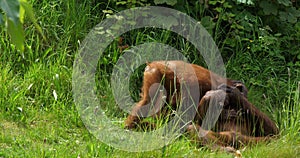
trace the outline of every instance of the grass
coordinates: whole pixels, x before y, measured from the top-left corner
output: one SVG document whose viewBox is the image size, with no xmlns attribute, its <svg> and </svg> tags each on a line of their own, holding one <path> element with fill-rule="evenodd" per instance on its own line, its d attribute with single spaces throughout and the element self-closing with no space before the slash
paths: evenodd
<svg viewBox="0 0 300 158">
<path fill-rule="evenodd" d="M 0 88 L 0 157 L 115 157 L 233 157 L 232 155 L 222 152 L 213 152 L 204 147 L 199 147 L 191 142 L 185 134 L 169 145 L 153 151 L 133 153 L 116 149 L 101 142 L 86 129 L 74 104 L 72 93 L 72 70 L 74 57 L 79 48 L 79 44 L 92 27 L 102 20 L 104 16 L 98 12 L 103 9 L 109 9 L 107 3 L 99 3 L 95 5 L 93 1 L 83 1 L 79 3 L 74 0 L 68 1 L 38 1 L 32 0 L 36 11 L 36 15 L 49 41 L 43 41 L 31 24 L 24 25 L 27 39 L 24 53 L 17 51 L 14 46 L 10 44 L 8 35 L 1 27 L 0 34 Z M 286 64 L 276 58 L 269 57 L 260 59 L 241 48 L 238 53 L 230 57 L 226 62 L 227 76 L 243 80 L 249 88 L 250 101 L 256 105 L 276 121 L 281 130 L 280 137 L 268 144 L 260 144 L 251 147 L 247 146 L 242 152 L 243 157 L 300 157 L 300 123 L 299 78 L 300 74 L 296 67 L 291 67 L 288 72 Z M 110 73 L 120 53 L 115 40 L 108 48 L 99 62 L 99 77 L 98 87 L 101 104 L 111 119 L 122 122 L 126 116 L 114 103 L 114 99 L 108 86 Z M 156 30 L 146 29 L 141 31 L 137 30 L 124 34 L 125 42 L 131 46 L 147 42 L 161 42 L 172 45 L 177 48 L 190 59 L 197 63 L 202 63 L 197 55 L 194 48 L 173 34 L 163 30 Z M 140 82 L 133 88 L 138 89 Z M 137 78 L 141 77 L 137 73 Z"/>
</svg>

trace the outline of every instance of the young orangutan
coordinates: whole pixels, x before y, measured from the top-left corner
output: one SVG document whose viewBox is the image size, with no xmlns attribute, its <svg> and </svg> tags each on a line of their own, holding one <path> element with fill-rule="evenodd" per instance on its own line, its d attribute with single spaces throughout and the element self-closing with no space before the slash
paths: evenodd
<svg viewBox="0 0 300 158">
<path fill-rule="evenodd" d="M 256 143 L 260 141 L 267 141 L 273 136 L 278 134 L 279 130 L 275 124 L 267 115 L 263 113 L 257 108 L 249 102 L 245 96 L 241 93 L 239 89 L 233 86 L 228 86 L 223 84 L 219 86 L 218 90 L 212 90 L 207 92 L 205 96 L 203 96 L 199 104 L 197 116 L 195 117 L 196 125 L 190 125 L 188 128 L 188 132 L 194 136 L 194 141 L 198 142 L 203 145 L 213 145 L 213 149 L 221 149 L 234 151 L 232 149 L 227 147 L 233 147 L 237 148 L 242 145 Z M 209 107 L 209 103 L 211 99 L 214 99 L 216 103 L 219 95 L 227 95 L 223 105 L 217 104 L 212 105 L 215 106 L 222 106 L 223 109 L 219 117 L 215 127 L 211 130 L 206 130 L 201 127 L 202 122 L 206 114 Z"/>
<path fill-rule="evenodd" d="M 176 104 L 180 103 L 181 93 L 181 84 L 185 82 L 190 84 L 192 86 L 197 85 L 198 86 L 200 100 L 195 119 L 196 123 L 196 126 L 188 126 L 188 132 L 196 134 L 197 139 L 195 139 L 205 145 L 210 142 L 214 142 L 220 147 L 232 146 L 236 147 L 238 142 L 249 143 L 267 139 L 268 136 L 278 134 L 278 130 L 276 126 L 265 114 L 261 112 L 247 100 L 247 89 L 242 82 L 221 77 L 214 73 L 200 66 L 193 64 L 189 64 L 182 61 L 153 61 L 155 62 L 147 63 L 144 73 L 144 76 L 141 99 L 132 110 L 125 122 L 125 128 L 131 129 L 136 127 L 143 118 L 138 116 L 146 116 L 145 114 L 141 115 L 144 106 L 150 103 L 152 103 L 155 108 L 157 110 L 149 115 L 155 116 L 162 109 L 155 104 L 163 104 L 161 100 L 162 97 L 152 97 L 157 94 L 165 97 L 176 110 Z M 215 106 L 222 106 L 223 109 L 220 116 L 217 121 L 214 129 L 202 129 L 200 126 L 208 109 L 209 103 L 212 98 L 216 100 L 220 95 L 226 96 L 223 105 L 212 105 Z M 160 84 L 164 87 L 165 93 L 158 93 Z M 199 135 L 199 134 L 204 132 L 206 135 Z M 189 77 L 194 75 L 194 78 Z M 191 67 L 189 69 L 185 67 Z"/>
</svg>

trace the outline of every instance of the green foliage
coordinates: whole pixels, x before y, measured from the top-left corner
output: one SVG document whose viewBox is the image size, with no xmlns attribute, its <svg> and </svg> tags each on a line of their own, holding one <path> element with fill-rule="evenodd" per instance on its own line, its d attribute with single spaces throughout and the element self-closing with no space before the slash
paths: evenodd
<svg viewBox="0 0 300 158">
<path fill-rule="evenodd" d="M 24 44 L 23 46 L 24 38 L 24 34 L 20 20 L 20 15 L 19 13 L 20 9 L 20 5 L 18 0 L 11 0 L 9 1 L 5 0 L 1 0 L 0 3 L 1 9 L 5 12 L 7 17 L 5 21 L 7 22 L 7 30 L 11 37 L 12 42 L 16 45 L 19 50 L 23 51 L 24 49 Z M 0 16 L 3 17 L 3 15 Z"/>
<path fill-rule="evenodd" d="M 7 30 L 8 32 L 11 36 L 12 44 L 13 42 L 16 46 L 18 50 L 19 49 L 22 53 L 24 50 L 24 34 L 23 30 L 22 25 L 20 22 L 14 23 L 13 21 L 9 20 L 7 20 Z"/>
<path fill-rule="evenodd" d="M 5 0 L 1 0 L 0 3 L 1 9 L 7 14 L 8 18 L 8 19 L 12 20 L 12 22 L 16 24 L 17 23 L 19 22 L 19 12 L 20 8 L 19 1 L 17 0 L 11 0 L 9 1 Z"/>
<path fill-rule="evenodd" d="M 26 12 L 26 14 L 29 19 L 34 25 L 37 30 L 42 36 L 45 41 L 46 39 L 46 37 L 44 35 L 42 30 L 40 26 L 38 25 L 37 20 L 35 17 L 33 9 L 31 5 L 25 0 L 21 0 L 19 1 L 20 3 L 20 19 L 21 23 L 24 23 L 25 14 Z"/>
<path fill-rule="evenodd" d="M 174 6 L 177 2 L 177 0 L 154 0 L 154 3 L 157 4 L 162 4 L 166 3 L 168 5 Z"/>
<path fill-rule="evenodd" d="M 277 6 L 270 1 L 261 1 L 259 5 L 263 10 L 263 11 L 265 15 L 269 15 L 274 14 L 272 15 L 277 15 L 277 10 L 278 10 Z"/>
<path fill-rule="evenodd" d="M 25 12 L 27 14 L 29 18 L 34 24 L 37 29 L 42 35 L 44 39 L 46 39 L 45 38 L 39 25 L 38 25 L 33 13 L 33 9 L 29 3 L 25 0 L 0 0 L 0 9 L 5 13 L 4 16 L 4 20 L 3 18 L 3 14 L 0 13 L 0 24 L 3 24 L 3 21 L 6 21 L 6 25 L 8 33 L 10 34 L 12 43 L 14 43 L 18 49 L 22 52 L 24 51 L 24 39 L 25 41 L 24 33 L 22 25 L 24 21 Z"/>
</svg>

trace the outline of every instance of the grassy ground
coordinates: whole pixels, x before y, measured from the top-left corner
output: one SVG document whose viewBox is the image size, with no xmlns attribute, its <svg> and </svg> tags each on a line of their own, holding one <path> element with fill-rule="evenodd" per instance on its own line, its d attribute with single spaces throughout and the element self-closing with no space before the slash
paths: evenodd
<svg viewBox="0 0 300 158">
<path fill-rule="evenodd" d="M 47 37 L 48 41 L 43 41 L 31 24 L 25 24 L 26 36 L 26 48 L 24 53 L 17 51 L 14 46 L 10 44 L 8 36 L 1 27 L 0 34 L 0 91 L 0 157 L 233 157 L 233 155 L 221 152 L 213 152 L 190 142 L 188 137 L 184 135 L 171 144 L 161 149 L 148 152 L 133 153 L 119 150 L 102 143 L 88 132 L 81 120 L 72 98 L 72 69 L 74 57 L 83 38 L 92 27 L 103 19 L 103 15 L 96 14 L 97 9 L 105 7 L 107 3 L 100 3 L 96 5 L 84 1 L 78 5 L 73 1 L 66 2 L 54 0 L 50 1 L 32 1 L 36 10 L 36 15 Z M 226 60 L 227 76 L 245 81 L 250 90 L 249 97 L 252 102 L 276 121 L 281 131 L 280 137 L 268 144 L 260 144 L 241 150 L 243 157 L 300 157 L 300 101 L 299 97 L 300 81 L 299 67 L 288 66 L 281 60 L 270 58 L 259 58 L 240 49 L 238 53 L 231 56 Z M 121 122 L 127 115 L 118 111 L 106 86 L 109 81 L 105 77 L 111 70 L 111 66 L 117 56 L 112 56 L 119 53 L 116 40 L 107 50 L 107 54 L 100 60 L 99 73 L 102 77 L 99 82 L 101 91 L 98 95 L 105 96 L 101 103 L 106 105 L 107 111 L 111 113 L 111 118 Z M 164 32 L 160 33 L 151 32 L 149 33 L 131 32 L 127 37 L 132 42 L 126 44 L 135 45 L 148 41 L 163 41 L 167 43 L 172 34 Z M 179 47 L 183 53 L 194 50 L 188 44 L 177 41 L 174 47 Z"/>
</svg>

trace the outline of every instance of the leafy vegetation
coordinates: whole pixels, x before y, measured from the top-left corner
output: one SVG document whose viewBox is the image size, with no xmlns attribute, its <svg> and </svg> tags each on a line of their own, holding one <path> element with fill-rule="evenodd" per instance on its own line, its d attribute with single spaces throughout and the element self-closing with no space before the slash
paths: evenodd
<svg viewBox="0 0 300 158">
<path fill-rule="evenodd" d="M 31 0 L 36 16 L 36 20 L 47 40 L 43 40 L 43 35 L 37 32 L 35 22 L 31 23 L 26 19 L 33 19 L 32 11 L 20 3 L 27 1 L 12 1 L 0 0 L 2 25 L 0 31 L 0 90 L 0 157 L 232 157 L 232 155 L 221 152 L 213 152 L 204 147 L 200 147 L 190 142 L 188 136 L 184 135 L 172 144 L 154 151 L 138 153 L 132 153 L 119 150 L 102 143 L 87 131 L 81 120 L 73 101 L 71 81 L 73 61 L 81 43 L 90 30 L 109 15 L 128 8 L 153 5 L 170 7 L 185 13 L 199 21 L 209 32 L 217 43 L 226 64 L 227 77 L 243 80 L 249 89 L 249 100 L 274 119 L 281 130 L 279 138 L 267 144 L 260 144 L 241 150 L 243 157 L 296 157 L 300 155 L 300 102 L 299 98 L 300 84 L 300 36 L 299 5 L 298 1 L 280 0 L 244 0 L 221 0 L 199 1 L 171 0 L 158 1 L 154 0 L 129 1 L 74 0 L 64 1 L 54 0 L 46 1 Z M 97 80 L 100 104 L 110 117 L 121 125 L 126 116 L 115 104 L 109 85 L 113 66 L 122 53 L 120 46 L 128 45 L 130 47 L 147 42 L 159 42 L 167 44 L 177 49 L 192 62 L 206 66 L 192 45 L 180 36 L 165 30 L 150 28 L 144 28 L 130 31 L 124 34 L 120 44 L 120 37 L 116 38 L 107 48 L 99 61 L 98 76 Z M 137 81 L 132 86 L 132 92 L 139 90 L 141 75 L 140 71 L 136 71 L 132 80 Z M 11 30 L 24 31 L 24 39 Z M 5 7 L 4 3 L 15 4 L 14 9 Z M 21 4 L 25 10 L 27 16 L 18 8 Z M 4 23 L 17 25 L 18 29 L 9 25 L 5 26 Z M 23 48 L 19 45 L 24 42 L 24 51 L 19 51 Z M 138 98 L 138 92 L 132 96 Z"/>
<path fill-rule="evenodd" d="M 7 32 L 10 34 L 12 43 L 14 43 L 19 50 L 23 52 L 24 50 L 24 41 L 25 39 L 22 25 L 24 22 L 25 12 L 26 14 L 30 20 L 35 26 L 39 32 L 43 37 L 45 40 L 45 36 L 44 36 L 40 27 L 37 23 L 36 19 L 35 19 L 32 7 L 26 0 L 11 0 L 9 1 L 5 0 L 1 0 L 0 3 L 0 9 L 5 13 L 4 16 L 0 12 L 0 24 L 6 23 Z"/>
</svg>

